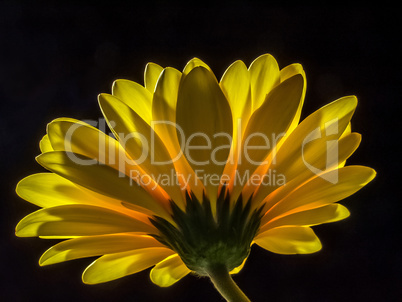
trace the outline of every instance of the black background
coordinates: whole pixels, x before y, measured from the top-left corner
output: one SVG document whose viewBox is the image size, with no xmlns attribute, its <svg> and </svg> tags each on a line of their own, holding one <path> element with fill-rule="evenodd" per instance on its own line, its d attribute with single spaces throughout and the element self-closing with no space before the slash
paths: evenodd
<svg viewBox="0 0 402 302">
<path fill-rule="evenodd" d="M 252 301 L 397 301 L 401 293 L 400 229 L 398 225 L 400 219 L 400 153 L 397 149 L 401 127 L 397 106 L 401 101 L 401 60 L 399 6 L 383 8 L 373 6 L 319 7 L 293 6 L 286 7 L 227 1 L 216 7 L 180 6 L 162 1 L 149 5 L 139 5 L 134 2 L 97 2 L 93 5 L 80 3 L 7 1 L 0 4 L 0 64 L 1 206 L 0 293 L 4 301 L 221 301 L 208 280 L 188 276 L 170 288 L 159 288 L 151 283 L 147 271 L 102 285 L 92 286 L 81 284 L 81 271 L 94 259 L 83 259 L 41 268 L 37 265 L 39 257 L 54 242 L 32 238 L 15 238 L 14 228 L 18 221 L 37 208 L 17 197 L 14 191 L 17 181 L 30 174 L 44 171 L 33 159 L 39 152 L 38 143 L 45 131 L 46 124 L 54 118 L 65 116 L 81 119 L 96 119 L 101 116 L 96 97 L 99 92 L 109 92 L 114 79 L 127 78 L 141 83 L 145 64 L 149 61 L 182 69 L 187 61 L 196 55 L 209 64 L 219 78 L 232 61 L 241 59 L 248 65 L 260 54 L 270 53 L 278 60 L 280 67 L 296 62 L 303 64 L 307 77 L 308 86 L 303 116 L 340 97 L 352 94 L 358 95 L 359 103 L 353 122 L 353 130 L 363 134 L 363 143 L 349 162 L 374 167 L 378 173 L 377 178 L 363 190 L 343 201 L 353 214 L 347 220 L 314 228 L 323 243 L 323 250 L 313 255 L 282 256 L 254 247 L 245 268 L 235 279 Z"/>
</svg>

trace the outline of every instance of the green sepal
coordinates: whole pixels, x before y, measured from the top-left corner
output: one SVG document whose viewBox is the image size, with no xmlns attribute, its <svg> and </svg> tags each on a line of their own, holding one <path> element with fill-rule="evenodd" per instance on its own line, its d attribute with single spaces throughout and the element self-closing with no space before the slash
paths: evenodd
<svg viewBox="0 0 402 302">
<path fill-rule="evenodd" d="M 172 218 L 178 227 L 176 227 L 164 218 L 155 216 L 150 220 L 160 233 L 152 236 L 163 244 L 177 252 L 188 268 L 200 275 L 206 275 L 208 268 L 217 265 L 223 265 L 230 271 L 241 265 L 245 258 L 249 255 L 251 243 L 257 232 L 260 225 L 262 207 L 252 211 L 250 202 L 251 198 L 244 204 L 242 196 L 237 199 L 231 207 L 230 196 L 225 186 L 223 187 L 218 197 L 216 204 L 216 215 L 214 218 L 210 201 L 204 194 L 201 203 L 193 193 L 186 193 L 186 206 L 184 211 L 177 206 L 172 200 L 170 203 L 172 214 Z"/>
</svg>

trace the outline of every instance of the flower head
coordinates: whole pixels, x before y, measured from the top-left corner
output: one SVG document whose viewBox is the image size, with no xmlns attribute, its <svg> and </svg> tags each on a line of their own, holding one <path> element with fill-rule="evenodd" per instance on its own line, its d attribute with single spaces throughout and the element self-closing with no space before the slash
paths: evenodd
<svg viewBox="0 0 402 302">
<path fill-rule="evenodd" d="M 322 245 L 310 226 L 341 220 L 349 215 L 348 209 L 336 202 L 356 192 L 374 178 L 375 170 L 362 166 L 345 166 L 346 161 L 358 147 L 362 136 L 351 131 L 350 121 L 357 104 L 355 96 L 343 97 L 319 109 L 300 122 L 306 87 L 306 76 L 300 64 L 293 64 L 281 69 L 270 54 L 259 56 L 248 68 L 242 61 L 237 61 L 228 67 L 219 82 L 205 63 L 196 58 L 189 61 L 182 72 L 170 67 L 165 68 L 150 62 L 145 69 L 145 86 L 126 80 L 115 80 L 111 94 L 99 94 L 99 104 L 105 119 L 95 123 L 60 117 L 48 124 L 47 133 L 40 142 L 41 153 L 36 160 L 51 173 L 32 174 L 19 182 L 17 192 L 22 198 L 42 208 L 22 219 L 16 228 L 16 236 L 65 239 L 44 252 L 39 263 L 45 265 L 86 257 L 99 256 L 83 273 L 83 282 L 91 284 L 106 282 L 153 267 L 150 273 L 152 281 L 159 286 L 170 286 L 191 272 L 203 276 L 209 276 L 223 296 L 229 300 L 242 294 L 231 281 L 229 274 L 240 271 L 250 253 L 251 245 L 256 244 L 269 251 L 282 254 L 307 254 L 319 251 Z M 103 120 L 107 123 L 113 135 L 108 135 Z"/>
</svg>

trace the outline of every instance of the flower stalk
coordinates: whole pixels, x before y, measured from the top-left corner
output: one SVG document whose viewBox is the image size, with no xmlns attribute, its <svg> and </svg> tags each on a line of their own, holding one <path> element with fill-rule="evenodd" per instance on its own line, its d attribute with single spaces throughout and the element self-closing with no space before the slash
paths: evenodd
<svg viewBox="0 0 402 302">
<path fill-rule="evenodd" d="M 250 300 L 242 291 L 234 281 L 231 276 L 227 268 L 223 265 L 215 265 L 207 269 L 208 275 L 215 287 L 224 298 L 229 302 L 250 302 Z"/>
</svg>

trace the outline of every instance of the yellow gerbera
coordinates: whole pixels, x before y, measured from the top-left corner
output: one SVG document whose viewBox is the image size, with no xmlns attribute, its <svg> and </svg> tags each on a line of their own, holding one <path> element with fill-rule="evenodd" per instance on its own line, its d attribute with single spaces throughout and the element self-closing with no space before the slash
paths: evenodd
<svg viewBox="0 0 402 302">
<path fill-rule="evenodd" d="M 111 94 L 99 94 L 99 103 L 104 117 L 115 138 L 102 131 L 102 120 L 98 125 L 69 118 L 58 118 L 47 125 L 47 133 L 40 142 L 41 154 L 35 159 L 50 172 L 31 175 L 21 180 L 17 186 L 18 196 L 42 208 L 23 218 L 16 227 L 16 236 L 66 239 L 47 250 L 39 260 L 40 266 L 86 257 L 101 256 L 86 268 L 82 277 L 84 283 L 91 284 L 106 282 L 153 267 L 150 273 L 152 282 L 163 287 L 170 286 L 191 272 L 211 279 L 222 295 L 229 301 L 248 301 L 246 297 L 231 279 L 230 274 L 239 273 L 254 243 L 269 251 L 282 254 L 305 254 L 319 251 L 322 245 L 310 226 L 341 220 L 349 216 L 348 209 L 336 202 L 356 192 L 375 177 L 375 170 L 362 166 L 345 166 L 345 162 L 358 146 L 362 136 L 351 131 L 350 121 L 357 104 L 356 96 L 343 97 L 319 109 L 299 123 L 306 89 L 306 76 L 300 64 L 292 64 L 280 70 L 272 55 L 266 54 L 253 61 L 249 68 L 240 60 L 230 65 L 219 82 L 209 67 L 198 58 L 189 61 L 182 72 L 170 67 L 165 68 L 153 63 L 146 65 L 144 86 L 128 80 L 115 80 Z"/>
</svg>

